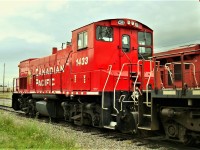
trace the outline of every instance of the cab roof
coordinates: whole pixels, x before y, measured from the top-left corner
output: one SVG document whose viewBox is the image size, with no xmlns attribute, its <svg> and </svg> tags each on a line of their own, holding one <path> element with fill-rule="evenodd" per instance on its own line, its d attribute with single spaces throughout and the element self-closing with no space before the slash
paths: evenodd
<svg viewBox="0 0 200 150">
<path fill-rule="evenodd" d="M 122 27 L 123 26 L 127 26 L 131 27 L 131 24 L 133 27 L 132 22 L 137 23 L 150 30 L 153 31 L 151 28 L 144 24 L 136 20 L 131 19 L 127 18 L 118 18 L 114 19 L 110 19 L 100 20 L 86 25 L 78 28 L 72 31 L 72 32 L 84 27 L 88 26 L 92 24 L 95 24 L 106 21 L 116 22 L 115 24 L 112 25 L 118 25 L 116 24 L 117 22 L 120 27 L 121 26 Z"/>
</svg>

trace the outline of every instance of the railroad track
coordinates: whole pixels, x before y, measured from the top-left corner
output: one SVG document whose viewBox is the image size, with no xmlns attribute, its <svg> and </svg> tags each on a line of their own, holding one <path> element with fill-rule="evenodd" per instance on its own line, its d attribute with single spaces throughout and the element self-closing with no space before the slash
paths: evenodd
<svg viewBox="0 0 200 150">
<path fill-rule="evenodd" d="M 62 120 L 57 120 L 57 122 L 52 122 L 54 121 L 49 122 L 49 118 L 47 117 L 39 117 L 41 118 L 37 118 L 37 121 L 45 123 L 50 123 L 56 128 L 60 130 L 61 125 L 64 128 L 62 129 L 69 128 L 76 132 L 80 132 L 84 134 L 89 134 L 92 136 L 99 137 L 115 141 L 120 142 L 128 141 L 129 143 L 134 144 L 138 147 L 145 147 L 148 149 L 157 149 L 161 148 L 165 149 L 178 150 L 180 149 L 185 150 L 199 150 L 200 148 L 200 144 L 196 145 L 192 147 L 186 146 L 180 143 L 175 143 L 170 141 L 164 140 L 166 139 L 162 136 L 152 136 L 144 138 L 139 137 L 135 135 L 121 133 L 114 130 L 105 129 L 101 129 L 88 126 L 78 126 L 68 122 L 66 122 Z M 19 117 L 23 117 L 30 118 L 23 113 L 25 112 L 19 111 L 14 111 L 11 107 L 5 106 L 0 105 L 0 110 L 9 111 L 7 112 L 13 113 L 19 116 Z"/>
</svg>

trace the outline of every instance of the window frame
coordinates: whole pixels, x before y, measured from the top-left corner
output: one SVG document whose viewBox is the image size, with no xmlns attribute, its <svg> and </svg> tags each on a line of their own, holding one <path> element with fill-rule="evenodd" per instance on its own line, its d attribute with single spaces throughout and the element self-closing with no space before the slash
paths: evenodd
<svg viewBox="0 0 200 150">
<path fill-rule="evenodd" d="M 88 31 L 85 30 L 85 31 L 80 32 L 77 34 L 77 49 L 79 51 L 79 50 L 87 49 L 88 48 Z M 82 36 L 82 43 L 81 43 L 81 47 L 79 48 L 79 37 Z M 85 38 L 85 35 L 87 35 L 86 37 L 87 37 L 87 38 Z M 85 34 L 85 33 L 87 33 Z M 85 43 L 86 42 L 86 43 Z"/>
<path fill-rule="evenodd" d="M 140 31 L 139 30 L 137 39 L 138 45 L 138 59 L 148 59 L 148 57 L 152 57 L 153 53 L 153 36 L 152 32 Z M 144 44 L 142 44 L 140 43 L 139 36 L 140 33 L 144 33 L 142 34 L 148 33 L 150 36 L 150 40 L 151 38 L 150 43 L 148 46 L 146 40 Z M 143 56 L 144 53 L 140 53 L 140 48 L 144 48 L 146 53 L 146 49 L 149 49 L 147 48 L 151 49 L 151 51 L 150 56 L 144 56 L 146 55 Z"/>
<path fill-rule="evenodd" d="M 113 42 L 114 40 L 114 28 L 110 26 L 98 25 L 96 25 L 95 30 L 95 37 L 97 41 L 106 42 Z M 99 27 L 105 27 L 113 29 L 112 30 L 112 40 L 110 41 L 103 40 L 103 37 L 102 39 L 98 39 L 97 34 L 97 28 Z"/>
<path fill-rule="evenodd" d="M 121 43 L 122 41 L 122 51 L 127 53 L 131 51 L 131 39 L 130 35 L 126 34 L 123 34 L 122 36 Z M 125 44 L 123 44 L 123 37 L 128 37 L 129 39 L 128 44 L 129 46 L 128 51 L 123 50 L 125 49 L 127 49 L 123 47 Z"/>
<path fill-rule="evenodd" d="M 138 57 L 139 59 L 143 59 L 144 56 L 144 60 L 145 59 L 148 59 L 148 57 L 152 57 L 152 52 L 153 51 L 152 47 L 139 46 L 138 48 Z M 142 55 L 145 53 L 140 53 L 140 50 L 139 49 L 142 48 L 149 49 L 147 48 L 151 49 L 151 54 L 150 52 L 151 55 L 149 56 Z M 146 50 L 144 51 L 146 52 Z M 148 53 L 146 53 L 146 54 L 147 54 Z M 141 54 L 141 55 L 140 56 L 140 54 Z M 147 58 L 146 58 L 146 57 L 147 57 Z"/>
<path fill-rule="evenodd" d="M 139 33 L 138 31 L 138 45 L 141 46 L 147 46 L 145 47 L 152 46 L 153 45 L 152 34 L 151 32 L 140 31 Z M 150 44 L 150 45 L 145 44 L 147 43 L 146 41 L 144 45 L 139 43 L 139 34 L 142 33 L 150 34 L 151 39 Z"/>
</svg>

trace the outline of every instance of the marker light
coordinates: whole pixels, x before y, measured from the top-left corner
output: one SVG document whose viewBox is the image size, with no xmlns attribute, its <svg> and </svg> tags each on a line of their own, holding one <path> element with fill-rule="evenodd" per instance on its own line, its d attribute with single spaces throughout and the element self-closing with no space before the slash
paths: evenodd
<svg viewBox="0 0 200 150">
<path fill-rule="evenodd" d="M 130 20 L 129 21 L 128 19 L 127 24 L 130 25 Z"/>
<path fill-rule="evenodd" d="M 134 27 L 134 23 L 135 24 L 133 20 L 131 23 Z"/>
<path fill-rule="evenodd" d="M 139 27 L 139 24 L 137 23 L 134 24 L 136 25 L 134 26 Z"/>
</svg>

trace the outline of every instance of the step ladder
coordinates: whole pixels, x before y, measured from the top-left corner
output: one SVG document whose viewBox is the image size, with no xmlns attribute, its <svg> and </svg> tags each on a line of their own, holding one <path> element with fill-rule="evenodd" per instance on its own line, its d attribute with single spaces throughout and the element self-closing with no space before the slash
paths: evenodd
<svg viewBox="0 0 200 150">
<path fill-rule="evenodd" d="M 149 107 L 149 104 L 152 102 L 148 100 L 148 103 L 145 96 L 143 99 L 139 99 L 142 101 L 140 101 L 139 110 L 139 118 L 140 116 L 139 122 L 138 129 L 144 130 L 148 130 L 148 131 L 152 130 L 152 111 L 151 109 L 153 108 Z"/>
<path fill-rule="evenodd" d="M 141 84 L 140 80 L 139 82 L 138 79 L 138 73 L 136 72 L 130 72 L 130 78 L 132 81 L 133 86 L 136 86 L 134 87 L 140 88 Z"/>
<path fill-rule="evenodd" d="M 151 116 L 152 118 L 151 114 L 147 113 L 146 113 L 142 115 L 143 119 L 143 122 L 145 119 L 145 122 L 144 122 L 138 126 L 138 129 L 145 130 L 150 130 L 148 131 L 152 130 L 151 127 Z"/>
<path fill-rule="evenodd" d="M 115 130 L 116 128 L 117 122 L 113 121 L 111 121 L 109 125 L 103 127 L 105 128 Z"/>
<path fill-rule="evenodd" d="M 117 118 L 117 114 L 113 113 L 109 116 L 111 116 L 111 120 L 109 125 L 105 125 L 104 128 L 115 130 L 117 125 L 117 121 L 116 123 Z"/>
</svg>

